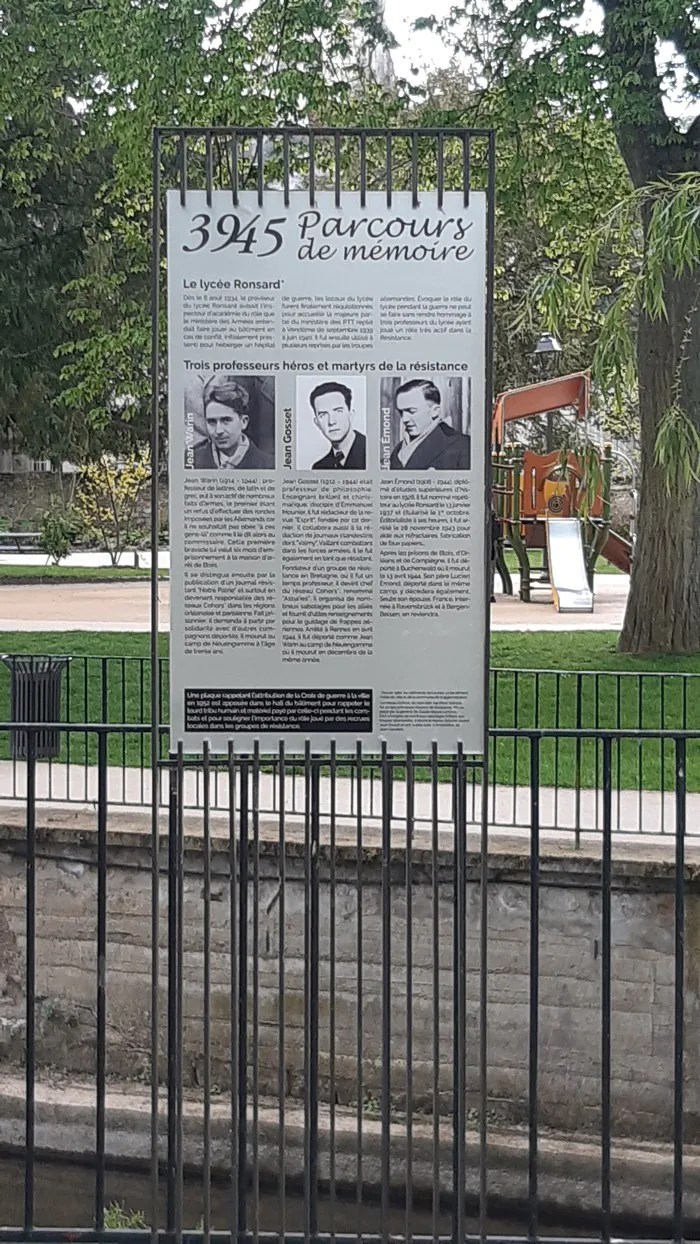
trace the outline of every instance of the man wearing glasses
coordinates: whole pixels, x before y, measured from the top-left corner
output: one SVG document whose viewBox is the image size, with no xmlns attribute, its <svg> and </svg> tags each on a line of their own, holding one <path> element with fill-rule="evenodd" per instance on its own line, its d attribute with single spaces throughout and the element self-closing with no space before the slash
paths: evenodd
<svg viewBox="0 0 700 1244">
<path fill-rule="evenodd" d="M 312 465 L 313 470 L 364 470 L 366 466 L 366 437 L 353 428 L 354 411 L 352 390 L 343 384 L 332 380 L 320 384 L 313 389 L 309 398 L 314 414 L 316 425 L 330 444 L 330 451 Z"/>
</svg>

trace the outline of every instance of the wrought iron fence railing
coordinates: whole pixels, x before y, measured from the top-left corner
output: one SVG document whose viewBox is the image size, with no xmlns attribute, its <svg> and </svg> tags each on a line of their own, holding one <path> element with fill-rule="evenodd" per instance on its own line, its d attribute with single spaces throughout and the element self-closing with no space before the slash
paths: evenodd
<svg viewBox="0 0 700 1244">
<path fill-rule="evenodd" d="M 168 802 L 154 834 L 151 819 L 113 807 L 109 795 L 111 727 L 78 723 L 61 733 L 85 737 L 97 754 L 96 806 L 66 812 L 44 806 L 35 743 L 40 728 L 28 726 L 25 797 L 14 821 L 6 809 L 0 836 L 2 1099 L 0 1125 L 0 1241 L 87 1241 L 206 1240 L 213 1230 L 217 1241 L 350 1240 L 583 1239 L 688 1239 L 700 1219 L 697 1164 L 696 890 L 688 759 L 700 734 L 493 730 L 493 745 L 519 743 L 528 777 L 526 829 L 519 836 L 471 825 L 468 812 L 475 771 L 468 756 L 309 754 L 171 756 L 161 766 Z M 614 815 L 620 756 L 628 744 L 665 746 L 670 778 L 666 837 L 657 844 L 618 838 Z M 544 832 L 542 775 L 548 746 L 592 748 L 586 762 L 598 779 L 600 833 L 580 843 Z M 81 1199 L 45 1163 L 69 1156 L 86 1166 L 89 1195 Z M 128 1234 L 108 1208 L 119 1187 L 127 1211 L 142 1210 Z M 288 810 L 288 784 L 297 780 L 304 795 L 299 815 Z M 188 809 L 185 795 L 192 780 L 201 784 L 201 805 Z M 138 741 L 148 730 L 137 724 L 116 733 Z M 279 793 L 265 810 L 265 789 Z"/>
<path fill-rule="evenodd" d="M 700 730 L 700 674 L 680 672 L 593 670 L 546 670 L 495 668 L 491 670 L 491 724 L 497 728 L 659 730 Z M 151 656 L 111 656 L 72 655 L 62 679 L 62 719 L 69 723 L 146 724 L 150 723 Z M 13 666 L 21 662 L 40 667 L 49 654 L 6 656 L 7 665 L 0 666 L 0 715 L 9 720 L 10 690 Z M 169 658 L 161 657 L 159 675 L 160 720 L 167 724 L 169 716 Z"/>
<path fill-rule="evenodd" d="M 561 733 L 543 740 L 540 761 L 542 824 L 579 833 L 601 831 L 600 752 L 585 734 L 610 728 L 624 733 L 614 744 L 613 807 L 616 828 L 623 832 L 666 833 L 672 812 L 674 775 L 671 748 L 659 732 L 700 730 L 700 674 L 602 671 L 547 671 L 496 669 L 491 672 L 490 817 L 493 824 L 517 828 L 528 824 L 529 752 L 518 732 L 536 729 Z M 107 745 L 109 800 L 127 807 L 147 807 L 151 800 L 151 757 L 149 731 L 130 727 L 149 725 L 151 697 L 149 657 L 73 657 L 63 671 L 61 694 L 62 717 L 67 723 L 111 724 Z M 97 743 L 90 730 L 63 732 L 57 756 L 37 760 L 37 788 L 40 799 L 81 804 L 95 801 L 97 781 Z M 0 733 L 0 800 L 22 800 L 26 787 L 26 766 L 6 731 Z M 0 716 L 10 720 L 10 689 L 16 657 L 0 667 Z M 700 758 L 696 745 L 688 744 L 687 788 L 700 799 Z M 187 807 L 202 807 L 202 778 L 191 774 L 184 790 Z M 168 662 L 161 659 L 159 690 L 162 721 L 168 721 Z M 288 808 L 293 813 L 303 809 L 303 784 L 297 775 L 289 781 Z M 277 790 L 266 773 L 261 792 L 264 810 L 277 812 Z M 372 814 L 378 814 L 378 779 L 369 775 L 367 801 Z M 339 815 L 354 816 L 353 794 L 349 787 L 341 792 Z M 477 820 L 478 786 L 475 774 L 469 787 L 468 816 Z M 218 776 L 211 789 L 212 806 L 225 806 L 226 794 Z M 418 771 L 419 819 L 426 819 L 424 772 Z M 167 757 L 168 725 L 161 729 L 161 756 Z M 166 806 L 168 795 L 164 783 L 159 797 Z M 561 732 L 579 730 L 576 738 Z M 31 658 L 38 666 L 46 658 Z"/>
</svg>

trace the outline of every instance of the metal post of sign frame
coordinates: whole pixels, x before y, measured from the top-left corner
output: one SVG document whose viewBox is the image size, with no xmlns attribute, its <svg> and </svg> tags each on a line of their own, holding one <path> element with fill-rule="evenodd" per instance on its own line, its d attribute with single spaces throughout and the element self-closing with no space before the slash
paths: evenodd
<svg viewBox="0 0 700 1244">
<path fill-rule="evenodd" d="M 154 130 L 151 295 L 152 321 L 151 382 L 151 531 L 152 911 L 151 1066 L 152 1070 L 151 1169 L 151 1228 L 154 1241 L 159 1230 L 159 1004 L 160 854 L 159 825 L 162 770 L 170 774 L 170 833 L 178 839 L 170 853 L 174 897 L 169 904 L 169 948 L 179 962 L 169 965 L 169 985 L 176 993 L 167 1010 L 176 1031 L 168 1031 L 168 1069 L 181 1079 L 182 925 L 182 827 L 184 772 L 182 750 L 171 738 L 168 760 L 163 760 L 159 635 L 160 448 L 165 383 L 161 355 L 161 286 L 164 266 L 163 195 L 167 189 L 179 189 L 183 204 L 189 189 L 229 189 L 235 206 L 241 189 L 256 189 L 262 202 L 269 168 L 273 170 L 272 183 L 283 189 L 286 205 L 292 193 L 307 196 L 312 207 L 319 182 L 319 148 L 331 150 L 334 168 L 323 183 L 340 203 L 348 151 L 355 152 L 353 179 L 363 207 L 367 190 L 385 190 L 389 206 L 397 189 L 410 189 L 415 207 L 422 192 L 436 193 L 439 208 L 446 190 L 461 190 L 468 205 L 476 167 L 487 198 L 483 539 L 484 560 L 483 755 L 473 762 L 480 771 L 480 844 L 478 878 L 480 892 L 479 1051 L 479 1236 L 487 1238 L 488 1188 L 487 1143 L 487 1060 L 489 673 L 491 521 L 491 416 L 493 401 L 495 172 L 495 132 L 488 129 L 436 128 L 235 128 L 165 127 Z M 455 1180 L 463 1179 L 465 1168 L 466 992 L 455 1007 L 454 1090 L 456 1115 L 453 1160 Z M 183 1231 L 181 1206 L 170 1203 L 182 1190 L 182 1083 L 173 1088 L 168 1121 L 168 1229 L 178 1241 Z M 463 873 L 454 893 L 462 927 L 455 926 L 455 972 L 463 972 L 466 991 L 466 963 L 457 962 L 458 942 L 466 953 L 466 895 L 458 892 L 466 880 L 466 822 L 464 818 Z M 244 1153 L 234 1160 L 236 1146 L 232 1128 L 232 1184 L 237 1190 L 246 1172 Z M 464 1207 L 461 1195 L 453 1209 L 453 1238 L 464 1239 Z M 384 144 L 382 177 L 368 167 L 368 149 Z M 231 1210 L 231 1239 L 249 1229 L 240 1207 Z M 233 844 L 235 774 L 233 753 L 229 750 L 231 840 Z M 434 152 L 434 174 L 427 188 L 425 164 L 419 157 L 428 145 Z M 462 792 L 464 759 L 460 751 L 455 770 Z M 316 1238 L 315 1198 L 307 1226 Z M 244 758 L 246 801 L 251 760 Z M 296 168 L 303 190 L 290 189 Z M 284 750 L 280 748 L 279 771 L 284 772 Z M 381 1235 L 389 1237 L 383 1210 Z M 239 1077 L 236 1098 L 246 1085 Z M 237 850 L 232 846 L 232 873 Z M 362 767 L 357 778 L 361 790 Z"/>
</svg>

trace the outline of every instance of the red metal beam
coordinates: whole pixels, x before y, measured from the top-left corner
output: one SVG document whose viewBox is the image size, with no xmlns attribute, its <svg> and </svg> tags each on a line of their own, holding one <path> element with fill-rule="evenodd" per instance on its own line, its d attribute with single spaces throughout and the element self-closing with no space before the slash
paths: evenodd
<svg viewBox="0 0 700 1244">
<path fill-rule="evenodd" d="M 574 408 L 578 419 L 584 419 L 588 411 L 590 396 L 590 372 L 582 372 L 505 392 L 497 397 L 492 426 L 492 439 L 494 444 L 503 444 L 505 424 L 511 421 L 526 418 L 569 407 Z"/>
</svg>

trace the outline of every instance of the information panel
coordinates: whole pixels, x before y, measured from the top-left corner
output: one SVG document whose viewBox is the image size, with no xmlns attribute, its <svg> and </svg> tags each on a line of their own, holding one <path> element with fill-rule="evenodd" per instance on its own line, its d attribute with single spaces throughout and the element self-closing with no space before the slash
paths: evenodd
<svg viewBox="0 0 700 1244">
<path fill-rule="evenodd" d="M 214 750 L 250 751 L 255 740 L 269 752 L 283 739 L 289 748 L 352 751 L 357 743 L 400 751 L 410 739 L 415 750 L 483 751 L 483 683 L 485 635 L 484 529 L 486 234 L 486 196 L 474 192 L 466 208 L 462 194 L 423 195 L 415 208 L 409 194 L 368 193 L 363 207 L 358 195 L 317 194 L 314 204 L 297 191 L 285 207 L 283 192 L 241 193 L 236 207 L 229 192 L 188 192 L 184 204 L 176 190 L 168 198 L 170 546 L 171 552 L 171 741 L 198 750 L 206 739 Z"/>
</svg>

